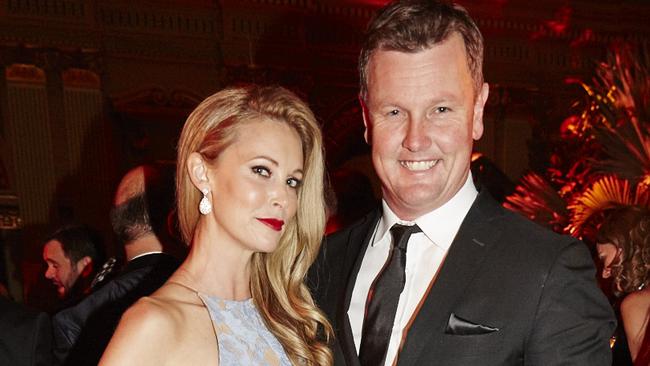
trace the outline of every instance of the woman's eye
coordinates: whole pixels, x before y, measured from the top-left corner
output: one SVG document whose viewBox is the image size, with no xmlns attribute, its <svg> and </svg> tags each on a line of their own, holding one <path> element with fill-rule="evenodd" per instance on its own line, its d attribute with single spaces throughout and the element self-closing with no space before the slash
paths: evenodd
<svg viewBox="0 0 650 366">
<path fill-rule="evenodd" d="M 263 166 L 256 166 L 252 168 L 253 173 L 266 177 L 270 177 L 271 175 L 271 173 L 269 169 Z"/>
<path fill-rule="evenodd" d="M 396 109 L 392 109 L 394 110 L 390 110 L 387 114 L 389 116 L 396 116 L 400 114 L 400 111 Z"/>
<path fill-rule="evenodd" d="M 296 178 L 288 178 L 286 182 L 288 186 L 289 186 L 292 188 L 298 188 L 301 184 L 301 180 L 300 180 Z"/>
</svg>

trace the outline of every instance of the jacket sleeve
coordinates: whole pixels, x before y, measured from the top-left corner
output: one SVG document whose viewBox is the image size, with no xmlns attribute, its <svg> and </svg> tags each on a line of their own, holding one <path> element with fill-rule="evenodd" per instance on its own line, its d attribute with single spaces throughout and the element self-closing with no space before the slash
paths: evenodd
<svg viewBox="0 0 650 366">
<path fill-rule="evenodd" d="M 44 313 L 39 313 L 35 320 L 35 335 L 33 347 L 34 363 L 35 366 L 52 366 L 52 330 L 49 316 Z"/>
<path fill-rule="evenodd" d="M 611 351 L 609 345 L 609 340 L 614 331 L 616 323 L 613 311 L 602 291 L 597 287 L 593 261 L 584 243 L 575 240 L 561 250 L 546 276 L 536 314 L 534 327 L 526 342 L 525 365 L 581 365 L 600 366 L 611 365 Z"/>
</svg>

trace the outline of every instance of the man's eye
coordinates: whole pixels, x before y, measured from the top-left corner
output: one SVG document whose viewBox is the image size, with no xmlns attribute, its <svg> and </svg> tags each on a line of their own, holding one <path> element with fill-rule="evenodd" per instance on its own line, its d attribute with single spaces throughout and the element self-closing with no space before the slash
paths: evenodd
<svg viewBox="0 0 650 366">
<path fill-rule="evenodd" d="M 289 186 L 292 188 L 297 188 L 301 186 L 302 181 L 296 178 L 288 178 L 286 182 L 288 186 Z"/>
<path fill-rule="evenodd" d="M 396 109 L 392 110 L 391 110 L 386 114 L 389 116 L 396 116 L 400 114 L 400 111 Z"/>
<path fill-rule="evenodd" d="M 451 109 L 448 107 L 444 107 L 444 106 L 442 107 L 437 107 L 435 110 L 436 113 L 442 113 L 449 112 Z"/>
<path fill-rule="evenodd" d="M 271 173 L 269 169 L 263 166 L 256 166 L 252 168 L 253 173 L 266 177 L 270 177 L 271 175 Z"/>
</svg>

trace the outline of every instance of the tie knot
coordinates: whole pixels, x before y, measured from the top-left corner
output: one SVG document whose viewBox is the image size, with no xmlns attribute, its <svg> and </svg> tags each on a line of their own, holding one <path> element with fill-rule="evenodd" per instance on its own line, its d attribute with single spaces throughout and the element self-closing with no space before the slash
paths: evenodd
<svg viewBox="0 0 650 366">
<path fill-rule="evenodd" d="M 394 224 L 391 228 L 390 231 L 393 238 L 394 247 L 404 250 L 406 249 L 409 238 L 411 234 L 420 232 L 422 231 L 419 226 L 415 224 L 410 226 L 398 224 Z"/>
</svg>

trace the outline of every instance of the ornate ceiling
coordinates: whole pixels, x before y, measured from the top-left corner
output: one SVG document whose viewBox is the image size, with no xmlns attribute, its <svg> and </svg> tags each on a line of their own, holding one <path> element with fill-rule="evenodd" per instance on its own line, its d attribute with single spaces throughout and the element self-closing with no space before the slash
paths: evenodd
<svg viewBox="0 0 650 366">
<path fill-rule="evenodd" d="M 350 157 L 368 151 L 361 137 L 362 127 L 356 99 L 357 88 L 356 61 L 361 34 L 372 13 L 384 1 L 364 0 L 226 0 L 222 1 L 154 0 L 133 1 L 117 0 L 0 0 L 0 64 L 10 70 L 16 65 L 32 65 L 43 73 L 50 106 L 56 108 L 56 87 L 80 88 L 93 84 L 97 86 L 112 116 L 118 139 L 113 145 L 118 163 L 115 174 L 140 158 L 120 151 L 120 144 L 140 144 L 119 131 L 129 123 L 143 123 L 138 129 L 160 139 L 176 131 L 186 115 L 199 100 L 225 85 L 238 82 L 279 83 L 292 89 L 308 100 L 323 124 L 330 163 L 336 166 Z M 642 42 L 650 38 L 650 3 L 644 1 L 492 0 L 460 0 L 476 19 L 486 38 L 485 75 L 493 90 L 490 106 L 494 120 L 563 104 L 577 88 L 563 83 L 566 77 L 588 78 L 596 62 L 602 59 L 609 48 L 622 42 Z M 8 142 L 0 149 L 0 190 L 14 193 L 16 184 L 12 142 L 7 134 L 7 106 L 0 92 L 2 116 L 0 139 Z M 508 136 L 500 136 L 496 130 L 483 147 L 498 155 L 499 144 L 509 144 Z M 174 136 L 168 136 L 171 142 L 158 144 L 168 152 L 152 151 L 153 156 L 173 153 Z M 499 113 L 506 104 L 511 115 Z M 156 124 L 174 125 L 157 129 Z M 55 118 L 64 118 L 50 111 Z"/>
</svg>

